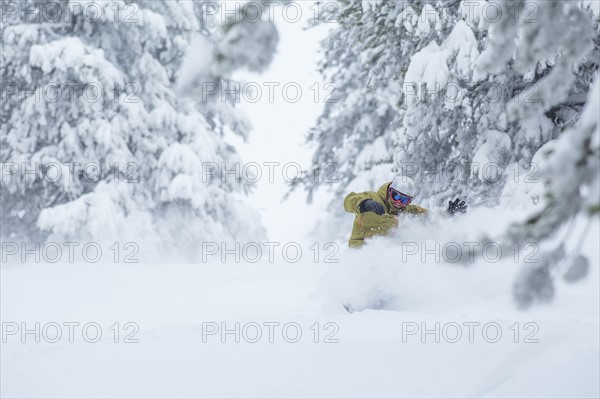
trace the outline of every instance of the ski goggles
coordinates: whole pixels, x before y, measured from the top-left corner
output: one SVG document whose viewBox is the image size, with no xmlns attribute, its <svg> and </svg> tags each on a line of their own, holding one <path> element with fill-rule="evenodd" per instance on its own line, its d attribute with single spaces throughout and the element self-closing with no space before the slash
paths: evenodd
<svg viewBox="0 0 600 399">
<path fill-rule="evenodd" d="M 406 195 L 391 188 L 390 189 L 390 198 L 394 201 L 399 202 L 403 205 L 407 205 L 412 201 L 414 197 Z"/>
</svg>

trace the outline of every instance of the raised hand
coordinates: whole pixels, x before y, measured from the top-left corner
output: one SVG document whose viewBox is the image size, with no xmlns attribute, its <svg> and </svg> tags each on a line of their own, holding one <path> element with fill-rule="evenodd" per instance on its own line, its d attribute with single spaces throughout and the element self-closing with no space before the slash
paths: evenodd
<svg viewBox="0 0 600 399">
<path fill-rule="evenodd" d="M 467 206 L 464 200 L 461 201 L 459 198 L 456 198 L 455 201 L 449 201 L 447 211 L 450 215 L 454 215 L 458 212 L 462 213 L 466 213 L 467 211 Z"/>
</svg>

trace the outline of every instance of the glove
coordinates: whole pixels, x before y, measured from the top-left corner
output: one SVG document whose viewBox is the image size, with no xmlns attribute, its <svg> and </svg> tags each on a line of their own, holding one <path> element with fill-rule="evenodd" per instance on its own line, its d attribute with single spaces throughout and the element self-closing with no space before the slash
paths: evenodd
<svg viewBox="0 0 600 399">
<path fill-rule="evenodd" d="M 361 202 L 361 203 L 359 207 L 360 212 L 362 213 L 369 212 L 373 212 L 379 215 L 383 215 L 385 212 L 385 208 L 379 202 L 372 200 L 368 199 Z"/>
<path fill-rule="evenodd" d="M 458 212 L 462 213 L 466 213 L 467 209 L 467 207 L 464 200 L 462 201 L 458 198 L 457 197 L 455 201 L 449 201 L 447 211 L 450 215 L 454 215 Z"/>
</svg>

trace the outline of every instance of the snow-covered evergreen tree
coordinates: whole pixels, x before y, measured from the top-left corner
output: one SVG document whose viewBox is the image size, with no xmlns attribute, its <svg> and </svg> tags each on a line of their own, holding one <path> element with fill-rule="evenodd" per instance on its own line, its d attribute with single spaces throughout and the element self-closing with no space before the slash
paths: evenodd
<svg viewBox="0 0 600 399">
<path fill-rule="evenodd" d="M 597 33 L 599 14 L 591 2 L 519 2 L 419 1 L 409 2 L 351 1 L 340 1 L 339 25 L 324 43 L 325 57 L 322 67 L 326 79 L 337 85 L 336 102 L 328 104 L 308 139 L 318 144 L 313 161 L 323 165 L 333 162 L 339 166 L 334 199 L 330 205 L 333 217 L 343 217 L 339 198 L 349 191 L 372 189 L 398 171 L 411 175 L 420 187 L 419 202 L 430 207 L 442 205 L 449 197 L 462 196 L 472 204 L 496 205 L 501 201 L 508 203 L 514 189 L 525 193 L 529 203 L 539 201 L 540 188 L 531 182 L 538 165 L 532 165 L 534 155 L 545 144 L 573 125 L 582 108 L 600 57 L 600 44 Z M 556 29 L 545 44 L 532 42 L 541 24 L 553 17 L 561 28 L 578 25 L 570 31 L 561 33 Z M 307 177 L 306 183 L 309 195 L 320 185 Z M 561 93 L 553 94 L 549 88 L 559 84 Z M 551 80 L 564 73 L 565 79 L 559 83 Z M 507 20 L 519 28 L 506 28 Z M 496 52 L 501 52 L 503 59 L 496 59 Z M 515 187 L 515 180 L 526 183 Z M 579 43 L 571 45 L 576 36 Z"/>
<path fill-rule="evenodd" d="M 262 28 L 255 31 L 243 19 L 208 27 L 203 3 L 187 1 L 94 2 L 96 13 L 64 0 L 59 8 L 68 21 L 52 22 L 39 15 L 9 14 L 2 30 L 2 80 L 16 87 L 16 93 L 2 100 L 2 161 L 8 172 L 3 174 L 1 223 L 3 238 L 31 240 L 56 239 L 134 240 L 146 243 L 159 242 L 162 248 L 197 248 L 199 241 L 240 240 L 255 239 L 263 234 L 257 215 L 243 198 L 250 188 L 246 182 L 222 178 L 221 171 L 240 161 L 234 150 L 224 139 L 226 130 L 246 137 L 250 126 L 243 117 L 233 113 L 231 103 L 194 101 L 177 95 L 175 90 L 185 52 L 197 34 L 219 45 L 219 67 L 228 62 L 228 73 L 252 63 L 259 70 L 271 61 L 277 31 Z M 51 166 L 44 177 L 23 174 L 23 169 L 33 170 L 37 165 Z M 66 96 L 68 87 L 74 88 L 71 96 Z"/>
<path fill-rule="evenodd" d="M 600 107 L 600 77 L 598 71 L 600 60 L 598 49 L 600 39 L 599 14 L 600 8 L 597 2 L 535 2 L 538 10 L 538 20 L 535 27 L 513 19 L 503 19 L 500 24 L 490 30 L 490 40 L 478 66 L 482 71 L 493 71 L 510 62 L 520 72 L 534 71 L 540 75 L 537 86 L 539 101 L 528 103 L 513 103 L 508 109 L 510 118 L 518 122 L 551 116 L 560 130 L 558 137 L 542 146 L 535 155 L 542 163 L 540 174 L 545 192 L 538 212 L 521 224 L 512 226 L 508 233 L 511 241 L 531 241 L 543 244 L 566 224 L 578 215 L 595 220 L 600 212 L 600 121 L 598 111 Z M 559 265 L 566 265 L 565 280 L 573 281 L 585 274 L 589 261 L 577 253 L 578 248 L 567 248 L 562 242 L 552 248 L 545 247 L 541 263 L 525 267 L 515 287 L 514 296 L 522 306 L 549 299 L 548 293 L 552 291 L 552 277 L 562 274 L 554 271 Z M 518 10 L 524 7 L 524 2 L 508 2 L 503 4 L 506 13 L 510 7 Z"/>
<path fill-rule="evenodd" d="M 598 35 L 600 16 L 598 4 L 593 2 L 517 2 L 502 2 L 502 16 L 496 23 L 490 25 L 486 48 L 477 62 L 475 74 L 480 82 L 505 81 L 505 87 L 511 88 L 509 100 L 502 107 L 503 117 L 509 122 L 506 131 L 509 137 L 511 157 L 504 178 L 507 183 L 504 187 L 503 197 L 510 198 L 514 190 L 530 191 L 531 197 L 517 199 L 525 201 L 538 200 L 539 191 L 535 183 L 535 174 L 543 161 L 536 154 L 541 147 L 560 136 L 568 129 L 574 126 L 586 102 L 587 94 L 600 65 L 600 39 Z M 496 116 L 492 109 L 486 112 L 486 119 L 490 121 Z"/>
<path fill-rule="evenodd" d="M 417 180 L 423 183 L 424 193 L 436 204 L 442 203 L 446 196 L 453 193 L 466 197 L 471 204 L 497 204 L 506 183 L 526 176 L 537 169 L 538 165 L 531 165 L 534 154 L 545 143 L 557 137 L 580 111 L 600 57 L 599 43 L 590 32 L 593 25 L 598 26 L 598 14 L 591 12 L 588 4 L 572 2 L 554 2 L 552 7 L 537 2 L 461 2 L 459 9 L 461 18 L 457 19 L 451 33 L 441 43 L 433 42 L 414 56 L 405 79 L 424 86 L 420 96 L 406 102 L 407 112 L 398 133 L 398 140 L 403 151 L 396 152 L 395 157 L 400 168 L 405 162 L 417 164 Z M 546 49 L 540 49 L 532 37 L 546 18 L 552 18 L 560 24 L 580 23 L 579 27 L 548 41 Z M 499 44 L 497 36 L 504 35 L 521 42 L 520 51 L 514 54 L 506 43 Z M 560 84 L 565 93 L 558 95 L 548 88 Z M 510 31 L 505 25 L 511 23 L 522 28 Z M 565 76 L 560 82 L 551 82 L 559 76 Z M 572 43 L 577 36 L 579 43 Z M 434 94 L 427 96 L 427 90 Z M 432 171 L 432 177 L 425 176 Z"/>
<path fill-rule="evenodd" d="M 482 127 L 477 124 L 476 110 L 481 100 L 476 98 L 481 92 L 473 89 L 473 67 L 479 55 L 482 37 L 478 30 L 479 26 L 468 19 L 469 15 L 456 3 L 450 6 L 440 3 L 425 6 L 418 21 L 432 20 L 423 27 L 417 28 L 417 32 L 432 30 L 439 32 L 438 37 L 429 40 L 427 45 L 413 55 L 404 77 L 405 83 L 403 90 L 404 100 L 402 107 L 405 111 L 398 127 L 395 131 L 395 148 L 393 149 L 396 169 L 412 177 L 421 187 L 420 198 L 426 206 L 435 206 L 452 196 L 466 197 L 468 192 L 468 182 L 470 178 L 469 161 L 479 138 L 499 144 L 504 141 L 501 134 L 491 126 Z M 433 23 L 441 24 L 442 20 L 447 29 L 436 27 Z"/>
</svg>

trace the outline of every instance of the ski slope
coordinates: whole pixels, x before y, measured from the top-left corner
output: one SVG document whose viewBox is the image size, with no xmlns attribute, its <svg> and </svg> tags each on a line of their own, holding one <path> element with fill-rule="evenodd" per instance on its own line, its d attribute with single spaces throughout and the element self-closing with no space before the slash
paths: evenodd
<svg viewBox="0 0 600 399">
<path fill-rule="evenodd" d="M 511 297 L 511 288 L 520 267 L 509 255 L 495 264 L 480 259 L 465 265 L 412 257 L 403 262 L 398 237 L 376 241 L 359 252 L 342 249 L 334 257 L 339 263 L 315 262 L 308 242 L 301 245 L 307 251 L 296 264 L 284 261 L 222 262 L 216 257 L 194 264 L 161 262 L 48 264 L 7 262 L 1 269 L 1 313 L 3 328 L 1 359 L 1 393 L 3 397 L 407 397 L 599 397 L 599 306 L 598 241 L 600 230 L 596 219 L 582 246 L 593 268 L 586 279 L 572 285 L 557 279 L 555 299 L 550 304 L 519 310 Z M 475 210 L 458 221 L 439 221 L 434 228 L 413 226 L 411 232 L 414 242 L 436 241 L 451 233 L 455 241 L 471 240 L 484 229 L 490 234 L 499 233 L 509 220 L 522 216 L 517 211 Z M 342 308 L 343 301 L 366 307 L 375 298 L 388 298 L 384 309 L 349 313 Z M 7 334 L 12 322 L 33 330 L 36 321 L 40 323 L 39 344 L 35 335 Z M 94 344 L 83 339 L 82 326 L 93 322 L 99 326 L 102 334 Z M 62 338 L 55 343 L 48 342 L 56 337 L 53 322 L 61 326 Z M 65 322 L 76 322 L 71 343 Z M 87 329 L 87 340 L 96 340 L 95 329 Z"/>
</svg>

